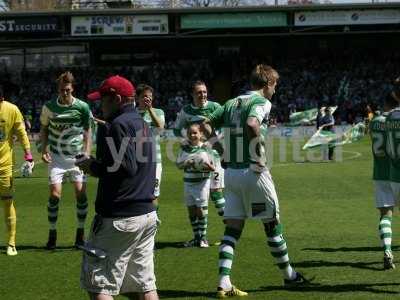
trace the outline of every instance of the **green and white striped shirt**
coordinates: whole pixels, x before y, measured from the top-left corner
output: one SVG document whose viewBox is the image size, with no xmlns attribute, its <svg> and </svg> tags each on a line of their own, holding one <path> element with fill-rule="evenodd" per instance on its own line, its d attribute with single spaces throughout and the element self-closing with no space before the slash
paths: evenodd
<svg viewBox="0 0 400 300">
<path fill-rule="evenodd" d="M 248 168 L 253 161 L 251 158 L 251 151 L 255 151 L 255 144 L 252 144 L 247 132 L 245 129 L 248 118 L 253 117 L 257 118 L 261 126 L 263 119 L 269 116 L 271 106 L 271 102 L 256 92 L 253 92 L 237 97 L 228 101 L 220 108 L 213 113 L 209 118 L 214 128 L 223 128 L 224 136 L 224 160 L 229 168 L 238 169 Z M 263 131 L 266 131 L 266 125 L 263 125 Z"/>
<path fill-rule="evenodd" d="M 203 145 L 198 146 L 186 145 L 182 145 L 177 159 L 177 164 L 182 163 L 186 161 L 195 157 L 200 153 L 205 152 L 210 157 L 209 161 L 212 161 L 211 150 Z M 212 171 L 202 171 L 196 170 L 191 167 L 184 167 L 184 182 L 193 183 L 197 183 L 210 178 Z"/>
<path fill-rule="evenodd" d="M 157 128 L 151 118 L 150 113 L 146 110 L 139 110 L 139 114 L 142 116 L 143 120 L 147 123 L 151 130 L 154 138 L 155 138 L 156 148 L 156 162 L 160 164 L 162 160 L 160 142 L 160 136 L 162 129 Z M 161 109 L 153 108 L 154 111 L 156 115 L 161 122 L 165 124 L 165 115 L 163 110 Z"/>
<path fill-rule="evenodd" d="M 178 114 L 173 131 L 175 136 L 182 137 L 182 129 L 188 129 L 189 125 L 201 119 L 207 118 L 216 110 L 222 106 L 218 103 L 210 101 L 207 101 L 205 107 L 200 108 L 196 107 L 192 104 L 188 104 L 184 106 Z"/>
<path fill-rule="evenodd" d="M 78 154 L 82 152 L 83 146 L 83 131 L 90 129 L 91 117 L 91 112 L 87 103 L 74 97 L 71 105 L 61 105 L 58 98 L 56 100 L 50 101 L 43 106 L 40 118 L 42 126 L 48 127 L 48 141 L 50 153 L 60 155 L 69 158 L 73 158 Z"/>
</svg>

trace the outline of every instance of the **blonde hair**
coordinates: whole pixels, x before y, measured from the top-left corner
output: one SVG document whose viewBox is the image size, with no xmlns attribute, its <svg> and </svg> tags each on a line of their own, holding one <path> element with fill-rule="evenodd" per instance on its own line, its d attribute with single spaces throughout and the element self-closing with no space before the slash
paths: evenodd
<svg viewBox="0 0 400 300">
<path fill-rule="evenodd" d="M 270 66 L 268 65 L 262 64 L 258 64 L 253 70 L 250 76 L 250 84 L 255 88 L 262 88 L 266 85 L 269 85 L 274 83 L 278 81 L 279 79 L 279 75 L 277 71 Z"/>
</svg>

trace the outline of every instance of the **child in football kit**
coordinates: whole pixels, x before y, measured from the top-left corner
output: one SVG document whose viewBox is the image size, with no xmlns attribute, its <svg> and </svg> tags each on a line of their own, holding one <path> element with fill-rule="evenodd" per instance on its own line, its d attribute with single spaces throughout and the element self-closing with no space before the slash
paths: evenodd
<svg viewBox="0 0 400 300">
<path fill-rule="evenodd" d="M 208 242 L 206 237 L 207 231 L 208 203 L 210 188 L 210 178 L 212 173 L 215 169 L 212 163 L 211 150 L 207 148 L 203 141 L 204 137 L 199 124 L 192 124 L 187 131 L 188 140 L 181 145 L 181 149 L 176 162 L 178 167 L 184 170 L 184 197 L 188 210 L 190 222 L 193 230 L 194 238 L 185 243 L 185 247 L 196 247 L 205 248 L 209 247 Z"/>
</svg>

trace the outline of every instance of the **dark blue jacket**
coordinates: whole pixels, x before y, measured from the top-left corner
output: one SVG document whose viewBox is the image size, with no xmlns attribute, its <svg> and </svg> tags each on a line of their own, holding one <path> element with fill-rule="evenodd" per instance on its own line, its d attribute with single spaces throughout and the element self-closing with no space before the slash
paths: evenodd
<svg viewBox="0 0 400 300">
<path fill-rule="evenodd" d="M 96 213 L 104 217 L 128 217 L 142 215 L 150 212 L 154 210 L 152 202 L 154 198 L 156 159 L 153 149 L 151 131 L 147 125 L 136 111 L 133 105 L 129 104 L 124 106 L 118 115 L 105 125 L 99 126 L 97 136 L 96 161 L 91 164 L 90 168 L 93 174 L 99 178 L 96 202 Z M 121 153 L 120 157 L 115 153 Z"/>
</svg>

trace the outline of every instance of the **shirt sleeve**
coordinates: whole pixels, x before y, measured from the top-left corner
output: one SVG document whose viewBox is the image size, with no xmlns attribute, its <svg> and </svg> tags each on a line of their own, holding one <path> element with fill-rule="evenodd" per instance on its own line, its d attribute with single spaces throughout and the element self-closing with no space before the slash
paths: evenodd
<svg viewBox="0 0 400 300">
<path fill-rule="evenodd" d="M 271 109 L 271 104 L 268 100 L 268 102 L 262 104 L 256 103 L 251 106 L 248 116 L 248 118 L 253 117 L 257 118 L 260 124 L 262 123 L 263 119 L 268 117 Z"/>
<path fill-rule="evenodd" d="M 174 135 L 178 137 L 182 137 L 182 130 L 184 127 L 186 119 L 184 118 L 185 114 L 183 109 L 183 107 L 179 113 L 178 113 L 174 126 L 173 131 Z"/>
<path fill-rule="evenodd" d="M 21 113 L 17 107 L 15 111 L 15 116 L 13 130 L 17 136 L 19 141 L 20 141 L 24 150 L 30 150 L 30 144 L 28 136 L 26 132 L 25 126 L 22 114 Z"/>
<path fill-rule="evenodd" d="M 93 116 L 89 107 L 85 102 L 84 108 L 82 112 L 82 122 L 84 130 L 88 130 L 91 126 L 91 122 L 93 118 Z"/>
<path fill-rule="evenodd" d="M 45 104 L 42 108 L 42 111 L 40 117 L 40 121 L 42 126 L 47 126 L 49 125 L 51 112 L 50 111 L 46 105 Z"/>
<path fill-rule="evenodd" d="M 107 175 L 118 176 L 127 176 L 132 177 L 136 174 L 138 166 L 135 158 L 136 148 L 134 141 L 121 124 L 113 123 L 110 126 L 106 139 L 107 149 L 102 160 L 93 162 L 90 167 L 92 172 L 97 176 L 100 177 Z"/>
<path fill-rule="evenodd" d="M 225 104 L 224 106 L 219 106 L 209 117 L 210 122 L 213 128 L 218 128 L 222 127 L 224 119 L 225 108 Z"/>
</svg>

